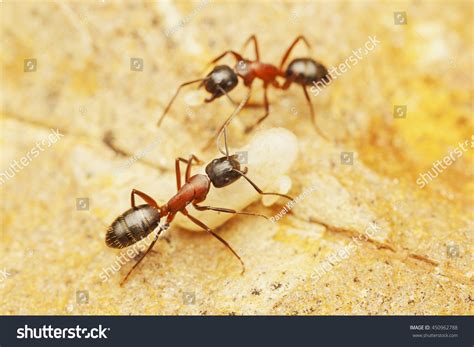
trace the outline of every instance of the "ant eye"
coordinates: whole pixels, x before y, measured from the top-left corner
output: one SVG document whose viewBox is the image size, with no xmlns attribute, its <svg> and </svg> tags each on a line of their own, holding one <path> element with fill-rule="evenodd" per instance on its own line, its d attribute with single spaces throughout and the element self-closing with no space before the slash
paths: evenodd
<svg viewBox="0 0 474 347">
<path fill-rule="evenodd" d="M 242 60 L 240 60 L 237 64 L 235 68 L 238 74 L 245 74 L 249 72 L 249 67 L 246 61 Z"/>
</svg>

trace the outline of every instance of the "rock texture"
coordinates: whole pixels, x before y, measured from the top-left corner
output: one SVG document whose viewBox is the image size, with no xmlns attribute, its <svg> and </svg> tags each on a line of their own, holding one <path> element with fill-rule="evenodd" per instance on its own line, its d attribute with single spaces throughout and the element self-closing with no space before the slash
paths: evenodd
<svg viewBox="0 0 474 347">
<path fill-rule="evenodd" d="M 1 184 L 0 314 L 299 314 L 473 314 L 473 151 L 470 147 L 474 131 L 472 112 L 472 4 L 467 2 L 433 3 L 421 1 L 389 3 L 361 2 L 288 3 L 284 2 L 83 2 L 1 2 L 2 45 L 1 173 L 9 171 L 10 165 L 30 153 L 30 160 Z M 270 90 L 271 114 L 261 127 L 286 127 L 298 137 L 301 153 L 289 173 L 293 183 L 290 193 L 302 199 L 276 223 L 239 215 L 217 229 L 245 261 L 247 272 L 241 276 L 238 262 L 212 237 L 173 226 L 123 288 L 118 283 L 133 264 L 103 242 L 106 228 L 118 214 L 128 208 L 131 188 L 143 189 L 162 203 L 175 191 L 174 158 L 194 153 L 206 161 L 218 155 L 215 149 L 202 149 L 233 108 L 224 97 L 210 104 L 202 104 L 203 91 L 184 90 L 160 129 L 154 125 L 178 84 L 202 76 L 207 62 L 226 49 L 239 50 L 246 37 L 257 33 L 261 59 L 278 64 L 285 50 L 296 36 L 303 33 L 313 45 L 311 56 L 329 66 L 338 66 L 374 36 L 381 42 L 311 100 L 318 114 L 317 123 L 331 141 L 324 141 L 313 129 L 302 91 L 295 86 L 286 91 Z M 420 173 L 430 170 L 434 162 L 441 160 L 461 141 L 468 141 L 469 148 L 421 190 L 416 183 Z M 259 106 L 244 109 L 229 130 L 233 149 L 249 141 L 243 130 L 264 112 Z M 36 156 L 31 150 L 50 134 L 50 129 L 58 129 L 63 136 Z M 258 201 L 247 210 L 274 216 L 281 212 L 282 202 L 267 208 Z M 121 261 L 126 264 L 104 282 L 100 275 Z M 253 90 L 253 101 L 261 104 L 262 90 L 258 81 Z M 396 11 L 406 12 L 406 24 L 394 25 Z M 231 95 L 237 101 L 245 95 L 246 89 L 240 84 Z M 394 118 L 397 105 L 406 105 L 406 117 Z M 309 55 L 304 46 L 298 47 L 292 57 Z M 254 57 L 251 45 L 244 54 Z"/>
</svg>

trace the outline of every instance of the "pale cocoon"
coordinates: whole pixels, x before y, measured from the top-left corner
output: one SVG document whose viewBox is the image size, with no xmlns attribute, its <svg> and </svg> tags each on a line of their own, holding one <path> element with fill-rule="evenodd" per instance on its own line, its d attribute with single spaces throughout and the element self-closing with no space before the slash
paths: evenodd
<svg viewBox="0 0 474 347">
<path fill-rule="evenodd" d="M 248 163 L 241 165 L 241 169 L 248 167 L 247 176 L 265 192 L 287 193 L 291 187 L 291 180 L 285 175 L 296 161 L 298 153 L 298 142 L 296 136 L 291 132 L 283 128 L 274 128 L 257 132 L 247 145 L 239 149 L 231 150 L 231 154 L 238 152 L 247 152 Z M 247 206 L 263 198 L 243 177 L 235 182 L 227 187 L 219 188 L 212 186 L 206 200 L 199 205 L 228 208 L 243 212 Z M 231 218 L 238 216 L 242 218 L 259 218 L 248 216 L 241 216 L 233 214 L 211 211 L 198 211 L 190 204 L 187 209 L 191 215 L 199 219 L 212 229 L 218 227 Z M 203 230 L 181 214 L 178 214 L 173 224 L 186 229 L 196 231 Z M 265 195 L 266 206 L 270 205 L 278 199 Z M 205 173 L 205 166 L 192 168 L 193 173 Z"/>
</svg>

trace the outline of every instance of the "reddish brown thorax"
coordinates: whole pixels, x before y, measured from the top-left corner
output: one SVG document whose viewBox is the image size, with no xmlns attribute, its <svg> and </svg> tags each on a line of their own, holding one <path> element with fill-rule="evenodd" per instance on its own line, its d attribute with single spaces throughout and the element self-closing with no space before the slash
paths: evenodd
<svg viewBox="0 0 474 347">
<path fill-rule="evenodd" d="M 263 63 L 258 61 L 244 60 L 239 61 L 235 66 L 235 70 L 238 75 L 242 78 L 245 86 L 250 87 L 252 84 L 255 78 L 261 79 L 266 84 L 271 84 L 276 81 L 277 76 L 284 77 L 284 74 L 275 66 L 271 64 Z"/>
<path fill-rule="evenodd" d="M 175 214 L 183 209 L 191 203 L 198 203 L 204 201 L 209 191 L 210 187 L 210 180 L 206 175 L 198 174 L 191 177 L 181 188 L 167 203 L 167 211 L 171 214 Z"/>
</svg>

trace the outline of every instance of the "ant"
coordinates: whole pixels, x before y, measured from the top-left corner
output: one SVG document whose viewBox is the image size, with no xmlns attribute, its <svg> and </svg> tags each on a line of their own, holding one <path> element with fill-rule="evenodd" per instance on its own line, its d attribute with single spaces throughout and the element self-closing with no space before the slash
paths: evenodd
<svg viewBox="0 0 474 347">
<path fill-rule="evenodd" d="M 269 116 L 269 102 L 267 94 L 267 89 L 270 85 L 278 89 L 286 90 L 294 83 L 301 85 L 306 99 L 310 109 L 312 120 L 317 132 L 324 138 L 326 138 L 317 125 L 315 113 L 308 94 L 307 87 L 314 83 L 321 82 L 329 83 L 331 77 L 326 67 L 322 64 L 310 58 L 297 58 L 292 60 L 285 69 L 283 68 L 291 52 L 297 43 L 301 41 L 311 50 L 311 47 L 307 39 L 301 35 L 296 38 L 285 52 L 280 63 L 279 68 L 271 64 L 260 62 L 260 57 L 257 39 L 255 35 L 251 35 L 244 44 L 243 49 L 253 40 L 255 51 L 255 60 L 246 59 L 240 54 L 231 50 L 226 51 L 211 61 L 209 65 L 215 64 L 230 53 L 235 59 L 237 63 L 233 69 L 226 65 L 217 65 L 213 69 L 206 77 L 186 82 L 180 85 L 172 98 L 166 107 L 158 123 L 158 127 L 167 113 L 182 87 L 199 82 L 201 82 L 200 87 L 204 86 L 206 90 L 212 95 L 204 100 L 207 104 L 215 99 L 225 95 L 233 102 L 228 93 L 236 87 L 238 83 L 238 75 L 242 78 L 244 85 L 251 90 L 252 83 L 255 79 L 259 79 L 263 81 L 263 91 L 265 114 L 253 125 L 245 129 L 247 133 Z M 280 84 L 277 80 L 277 77 L 284 78 L 284 83 Z M 220 132 L 225 125 L 221 125 Z"/>
<path fill-rule="evenodd" d="M 153 247 L 162 232 L 168 228 L 178 212 L 183 214 L 193 222 L 224 244 L 240 262 L 242 267 L 242 275 L 245 271 L 245 267 L 241 258 L 226 241 L 198 219 L 190 214 L 186 208 L 191 203 L 196 210 L 203 211 L 209 210 L 227 213 L 258 216 L 268 219 L 265 215 L 249 212 L 240 212 L 227 208 L 198 205 L 204 201 L 211 188 L 211 184 L 216 188 L 225 187 L 235 182 L 242 176 L 260 195 L 274 195 L 293 200 L 290 196 L 278 193 L 263 192 L 246 174 L 249 168 L 241 169 L 238 155 L 229 155 L 227 144 L 227 136 L 224 128 L 226 155 L 213 160 L 207 165 L 205 170 L 206 174 L 196 174 L 191 176 L 191 170 L 193 161 L 198 164 L 202 163 L 195 155 L 191 155 L 187 160 L 180 157 L 175 159 L 177 192 L 164 206 L 159 206 L 155 200 L 144 192 L 134 189 L 131 193 L 131 208 L 116 218 L 107 230 L 106 241 L 107 246 L 114 248 L 125 248 L 145 238 L 159 226 L 154 238 L 147 250 L 133 266 L 121 283 L 123 285 L 132 272 L 140 263 Z M 185 175 L 185 184 L 181 184 L 180 162 L 187 164 Z M 249 96 L 246 97 L 236 109 L 232 116 L 238 113 L 247 101 Z M 136 194 L 147 203 L 137 206 L 135 202 Z M 166 221 L 164 225 L 160 225 L 160 220 L 166 216 Z"/>
</svg>

